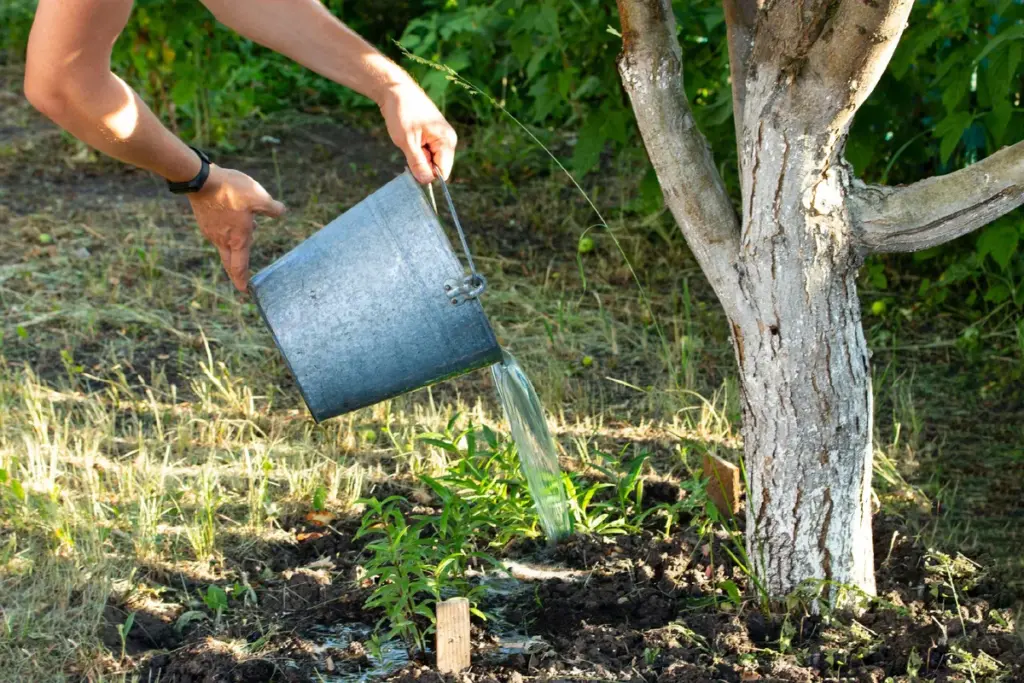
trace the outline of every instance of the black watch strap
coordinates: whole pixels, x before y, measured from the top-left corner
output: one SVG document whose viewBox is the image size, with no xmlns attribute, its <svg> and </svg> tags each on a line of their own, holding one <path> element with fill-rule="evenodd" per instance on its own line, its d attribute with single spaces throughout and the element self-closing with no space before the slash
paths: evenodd
<svg viewBox="0 0 1024 683">
<path fill-rule="evenodd" d="M 177 194 L 194 193 L 202 189 L 210 173 L 210 159 L 206 153 L 195 147 L 189 147 L 197 154 L 201 161 L 201 167 L 199 172 L 193 179 L 183 182 L 176 182 L 168 181 L 168 188 L 170 192 Z"/>
</svg>

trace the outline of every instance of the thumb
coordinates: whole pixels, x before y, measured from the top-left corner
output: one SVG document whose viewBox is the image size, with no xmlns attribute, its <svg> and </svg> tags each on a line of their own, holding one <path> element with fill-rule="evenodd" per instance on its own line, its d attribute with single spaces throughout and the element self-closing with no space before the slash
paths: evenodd
<svg viewBox="0 0 1024 683">
<path fill-rule="evenodd" d="M 278 218 L 285 214 L 287 210 L 286 206 L 281 202 L 274 199 L 268 195 L 268 196 L 255 206 L 253 208 L 253 212 L 259 215 L 265 216 L 273 218 Z"/>
<path fill-rule="evenodd" d="M 251 204 L 251 209 L 253 213 L 274 218 L 278 218 L 285 213 L 286 209 L 284 204 L 274 199 L 266 189 L 259 182 L 252 181 L 254 194 Z"/>
</svg>

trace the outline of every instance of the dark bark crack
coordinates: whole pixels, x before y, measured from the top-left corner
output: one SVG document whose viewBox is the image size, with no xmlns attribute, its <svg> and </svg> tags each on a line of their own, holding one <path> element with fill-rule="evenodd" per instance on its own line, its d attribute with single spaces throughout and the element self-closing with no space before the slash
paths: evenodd
<svg viewBox="0 0 1024 683">
<path fill-rule="evenodd" d="M 832 571 L 832 562 L 831 553 L 827 544 L 833 509 L 833 503 L 830 489 L 826 489 L 823 498 L 823 504 L 825 507 L 824 515 L 818 539 L 818 546 L 819 550 L 822 554 L 822 565 L 824 573 L 824 579 L 831 582 L 833 578 Z"/>
</svg>

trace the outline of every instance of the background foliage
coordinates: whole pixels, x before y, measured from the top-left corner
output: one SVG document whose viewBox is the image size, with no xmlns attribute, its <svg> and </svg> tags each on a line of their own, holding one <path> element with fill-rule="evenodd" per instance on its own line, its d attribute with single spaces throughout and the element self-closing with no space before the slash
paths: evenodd
<svg viewBox="0 0 1024 683">
<path fill-rule="evenodd" d="M 372 3 L 325 0 L 330 9 L 396 59 L 402 59 L 397 43 L 416 56 L 447 64 L 558 148 L 578 176 L 600 170 L 603 158 L 641 153 L 631 111 L 618 81 L 614 60 L 621 46 L 615 3 L 610 0 L 387 0 Z M 1024 0 L 919 0 L 888 72 L 858 116 L 848 142 L 847 157 L 866 181 L 901 183 L 962 167 L 1024 137 L 1024 110 L 1021 105 L 1024 45 Z M 245 121 L 283 108 L 325 112 L 373 104 L 220 27 L 197 0 L 140 0 L 114 55 L 115 66 L 177 133 L 202 143 L 230 147 L 235 133 Z M 887 295 L 893 278 L 914 277 L 920 306 L 953 306 L 982 318 L 999 306 L 1024 311 L 1024 263 L 1019 247 L 1024 228 L 1019 211 L 952 246 L 911 256 L 876 259 L 864 272 L 875 298 L 871 310 L 890 326 L 900 324 L 894 298 Z M 711 143 L 727 183 L 735 194 L 736 161 L 723 13 L 719 0 L 695 0 L 673 3 L 685 55 L 686 87 L 699 123 Z M 501 115 L 487 102 L 428 66 L 408 63 L 427 91 L 455 120 L 485 126 L 498 123 Z M 0 10 L 0 24 L 6 28 L 0 42 L 15 59 L 24 48 L 35 0 L 8 0 Z M 640 199 L 628 208 L 650 214 L 661 208 L 656 180 L 649 169 L 638 181 Z M 521 154 L 494 146 L 502 164 Z"/>
</svg>

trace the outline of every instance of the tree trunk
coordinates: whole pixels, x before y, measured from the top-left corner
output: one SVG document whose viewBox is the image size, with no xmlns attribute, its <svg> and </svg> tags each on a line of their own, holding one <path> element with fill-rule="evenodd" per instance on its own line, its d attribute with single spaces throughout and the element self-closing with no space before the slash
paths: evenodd
<svg viewBox="0 0 1024 683">
<path fill-rule="evenodd" d="M 1024 203 L 1024 141 L 963 170 L 898 188 L 869 186 L 853 179 L 841 153 L 854 115 L 881 77 L 905 25 L 914 0 L 724 0 L 740 161 L 743 216 L 736 217 L 705 140 L 694 121 L 683 87 L 683 63 L 670 0 L 618 0 L 623 39 L 619 69 L 665 200 L 730 319 L 744 400 L 744 436 L 748 483 L 747 547 L 755 578 L 772 597 L 785 596 L 808 581 L 824 583 L 826 599 L 836 600 L 835 584 L 875 593 L 871 532 L 872 398 L 868 357 L 855 281 L 863 255 L 873 252 L 918 250 L 946 242 Z"/>
<path fill-rule="evenodd" d="M 874 593 L 870 511 L 872 400 L 867 351 L 854 279 L 860 259 L 851 238 L 850 218 L 845 206 L 847 174 L 838 157 L 834 134 L 813 134 L 779 117 L 769 117 L 748 133 L 744 163 L 741 286 L 748 308 L 733 318 L 733 330 L 744 400 L 744 440 L 749 492 L 747 508 L 747 546 L 750 561 L 770 595 L 787 595 L 808 578 L 853 586 Z"/>
</svg>

